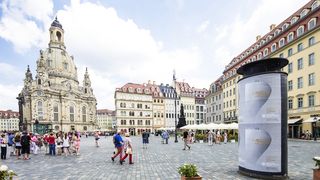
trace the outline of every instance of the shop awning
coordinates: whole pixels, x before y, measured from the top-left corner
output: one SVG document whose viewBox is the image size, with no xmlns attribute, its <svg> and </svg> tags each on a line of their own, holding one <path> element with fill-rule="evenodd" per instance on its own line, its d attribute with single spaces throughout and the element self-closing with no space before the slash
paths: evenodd
<svg viewBox="0 0 320 180">
<path fill-rule="evenodd" d="M 300 118 L 296 118 L 298 119 L 288 119 L 288 124 L 293 124 L 298 123 L 296 122 L 303 120 Z"/>
<path fill-rule="evenodd" d="M 312 117 L 304 121 L 302 122 L 304 123 L 310 123 L 315 122 L 320 120 L 320 118 L 318 117 Z"/>
</svg>

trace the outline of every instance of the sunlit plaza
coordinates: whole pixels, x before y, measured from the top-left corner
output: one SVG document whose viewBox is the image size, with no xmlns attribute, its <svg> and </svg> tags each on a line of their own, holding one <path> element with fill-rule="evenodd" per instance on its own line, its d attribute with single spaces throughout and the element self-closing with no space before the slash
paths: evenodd
<svg viewBox="0 0 320 180">
<path fill-rule="evenodd" d="M 238 143 L 216 144 L 210 146 L 206 143 L 199 143 L 191 144 L 191 149 L 183 151 L 183 143 L 180 138 L 178 143 L 173 143 L 174 137 L 169 138 L 169 144 L 161 144 L 161 137 L 151 136 L 147 150 L 142 148 L 141 137 L 132 137 L 133 143 L 133 165 L 128 165 L 128 159 L 121 166 L 118 157 L 113 163 L 110 158 L 114 149 L 112 142 L 112 135 L 106 138 L 102 137 L 100 140 L 100 147 L 95 147 L 94 141 L 93 137 L 86 138 L 82 136 L 81 143 L 80 156 L 54 156 L 45 155 L 43 149 L 41 153 L 37 155 L 31 155 L 31 160 L 18 160 L 14 157 L 10 157 L 4 161 L 10 169 L 14 170 L 19 175 L 14 179 L 51 179 L 107 179 L 134 179 L 138 180 L 142 179 L 161 179 L 165 180 L 170 179 L 179 179 L 178 167 L 186 163 L 194 163 L 198 168 L 199 174 L 205 179 L 254 179 L 238 174 Z M 308 141 L 289 141 L 288 146 L 288 172 L 290 179 L 312 179 L 312 170 L 314 163 L 311 159 L 317 154 L 319 143 Z"/>
</svg>

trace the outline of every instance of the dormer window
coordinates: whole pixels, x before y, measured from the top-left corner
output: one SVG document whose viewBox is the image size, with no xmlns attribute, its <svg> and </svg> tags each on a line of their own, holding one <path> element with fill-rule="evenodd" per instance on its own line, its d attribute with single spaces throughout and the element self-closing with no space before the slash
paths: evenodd
<svg viewBox="0 0 320 180">
<path fill-rule="evenodd" d="M 275 29 L 274 36 L 277 36 L 280 32 L 282 30 L 278 29 L 276 31 Z"/>
<path fill-rule="evenodd" d="M 302 35 L 304 32 L 304 26 L 300 26 L 297 30 L 297 35 L 298 37 Z"/>
<path fill-rule="evenodd" d="M 309 11 L 308 9 L 304 9 L 300 14 L 300 18 L 304 17 Z"/>
<path fill-rule="evenodd" d="M 288 28 L 289 24 L 288 26 L 288 23 L 285 23 L 282 27 L 282 31 L 283 31 Z"/>
<path fill-rule="evenodd" d="M 296 16 L 292 18 L 290 22 L 291 22 L 291 25 L 297 22 L 298 18 L 297 16 Z"/>
<path fill-rule="evenodd" d="M 308 23 L 308 30 L 309 30 L 313 29 L 316 25 L 316 18 L 312 18 Z"/>
<path fill-rule="evenodd" d="M 139 88 L 137 88 L 137 92 L 140 93 L 141 93 L 141 89 Z"/>
<path fill-rule="evenodd" d="M 269 35 L 267 38 L 267 41 L 271 40 L 272 36 L 273 35 Z"/>
<path fill-rule="evenodd" d="M 128 88 L 129 92 L 133 92 L 133 88 L 131 87 Z"/>
<path fill-rule="evenodd" d="M 317 0 L 312 4 L 311 9 L 312 10 L 316 9 L 319 5 L 319 1 Z"/>
</svg>

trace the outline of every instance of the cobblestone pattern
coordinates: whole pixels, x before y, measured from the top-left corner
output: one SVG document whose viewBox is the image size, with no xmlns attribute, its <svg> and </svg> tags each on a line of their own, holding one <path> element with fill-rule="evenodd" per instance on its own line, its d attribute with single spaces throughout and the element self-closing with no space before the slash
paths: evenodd
<svg viewBox="0 0 320 180">
<path fill-rule="evenodd" d="M 54 157 L 46 155 L 43 152 L 37 155 L 32 155 L 30 160 L 18 160 L 14 157 L 10 157 L 1 163 L 8 165 L 9 169 L 13 169 L 18 175 L 15 179 L 31 180 L 38 179 L 53 179 L 66 180 L 81 179 L 86 180 L 90 179 L 135 180 L 156 180 L 181 179 L 176 168 L 185 163 L 193 163 L 197 165 L 199 170 L 199 174 L 205 179 L 219 180 L 222 179 L 242 180 L 247 179 L 253 179 L 238 174 L 238 144 L 232 143 L 218 145 L 208 146 L 208 144 L 191 144 L 191 150 L 182 151 L 183 145 L 181 139 L 178 144 L 173 142 L 173 138 L 170 139 L 169 144 L 161 144 L 160 137 L 150 137 L 150 143 L 147 149 L 143 149 L 140 137 L 132 137 L 134 148 L 134 152 L 133 157 L 134 165 L 128 165 L 128 157 L 122 166 L 119 163 L 119 158 L 114 162 L 110 161 L 113 150 L 112 137 L 100 138 L 100 147 L 95 147 L 93 136 L 88 138 L 82 138 L 81 145 L 80 156 L 58 156 Z M 288 162 L 288 170 L 290 179 L 300 180 L 304 179 L 308 180 L 312 179 L 312 169 L 314 165 L 312 158 L 317 155 L 320 156 L 319 148 L 320 144 L 312 142 L 289 141 L 288 146 L 288 151 L 289 155 Z"/>
</svg>

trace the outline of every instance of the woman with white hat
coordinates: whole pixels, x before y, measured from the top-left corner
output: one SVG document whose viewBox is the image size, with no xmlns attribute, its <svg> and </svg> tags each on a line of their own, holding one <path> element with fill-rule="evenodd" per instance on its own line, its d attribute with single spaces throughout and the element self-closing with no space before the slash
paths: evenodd
<svg viewBox="0 0 320 180">
<path fill-rule="evenodd" d="M 129 133 L 125 133 L 125 138 L 126 136 L 124 143 L 124 148 L 125 156 L 120 159 L 120 164 L 122 165 L 127 156 L 129 155 L 129 164 L 135 164 L 132 161 L 132 141 L 131 141 Z"/>
</svg>

